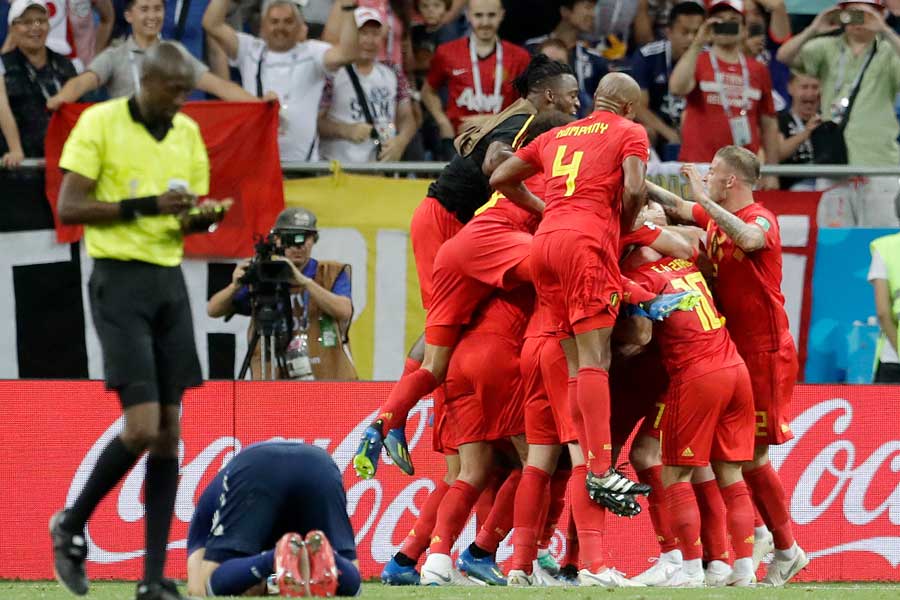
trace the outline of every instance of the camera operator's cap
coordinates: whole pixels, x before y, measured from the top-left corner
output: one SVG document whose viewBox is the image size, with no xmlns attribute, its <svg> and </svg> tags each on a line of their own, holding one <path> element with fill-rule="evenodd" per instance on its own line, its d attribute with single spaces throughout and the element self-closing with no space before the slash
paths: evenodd
<svg viewBox="0 0 900 600">
<path fill-rule="evenodd" d="M 354 16 L 357 28 L 360 28 L 368 22 L 375 22 L 380 26 L 384 25 L 383 19 L 379 11 L 373 8 L 367 7 L 359 7 L 354 10 Z"/>
<path fill-rule="evenodd" d="M 742 15 L 744 14 L 744 5 L 743 0 L 717 0 L 712 2 L 709 8 L 708 13 L 711 15 L 719 10 L 728 9 L 735 11 Z"/>
<path fill-rule="evenodd" d="M 49 11 L 45 0 L 14 0 L 11 4 L 8 14 L 8 24 L 11 25 L 13 21 L 21 17 L 28 8 L 35 6 L 40 8 L 49 14 Z"/>
<path fill-rule="evenodd" d="M 296 231 L 317 232 L 317 220 L 315 215 L 310 211 L 306 209 L 298 207 L 291 207 L 283 210 L 279 215 L 273 227 L 273 231 Z"/>
</svg>

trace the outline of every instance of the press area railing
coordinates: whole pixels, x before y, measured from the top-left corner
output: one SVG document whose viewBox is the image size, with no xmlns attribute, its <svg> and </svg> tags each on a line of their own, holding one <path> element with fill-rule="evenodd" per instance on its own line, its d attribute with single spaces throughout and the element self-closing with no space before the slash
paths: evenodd
<svg viewBox="0 0 900 600">
<path fill-rule="evenodd" d="M 350 173 L 369 174 L 388 174 L 397 176 L 408 175 L 436 175 L 446 166 L 446 162 L 379 162 L 346 164 L 335 162 L 320 161 L 316 162 L 282 162 L 282 170 L 285 176 L 307 176 L 328 174 L 339 170 Z M 762 174 L 767 175 L 812 178 L 822 177 L 829 178 L 840 178 L 886 176 L 900 176 L 900 166 L 860 166 L 838 165 L 762 165 Z M 45 159 L 25 159 L 19 168 L 32 169 L 41 169 L 45 167 Z"/>
</svg>

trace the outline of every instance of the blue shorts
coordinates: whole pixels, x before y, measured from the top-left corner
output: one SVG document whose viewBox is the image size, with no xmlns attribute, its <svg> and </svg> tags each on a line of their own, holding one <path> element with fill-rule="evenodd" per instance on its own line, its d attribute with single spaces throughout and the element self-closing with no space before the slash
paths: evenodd
<svg viewBox="0 0 900 600">
<path fill-rule="evenodd" d="M 188 537 L 188 554 L 205 546 L 205 559 L 220 563 L 235 557 L 254 555 L 272 549 L 280 537 L 289 532 L 296 532 L 303 535 L 312 530 L 322 530 L 328 538 L 335 552 L 351 561 L 357 559 L 354 535 L 347 513 L 345 493 L 341 474 L 328 453 L 314 446 L 292 442 L 262 442 L 249 446 L 237 454 L 222 470 L 203 492 L 191 522 Z"/>
</svg>

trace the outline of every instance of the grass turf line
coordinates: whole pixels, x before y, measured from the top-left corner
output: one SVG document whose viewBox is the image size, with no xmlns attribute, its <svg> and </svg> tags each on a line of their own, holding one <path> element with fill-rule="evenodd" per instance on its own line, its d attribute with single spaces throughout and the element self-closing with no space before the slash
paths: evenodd
<svg viewBox="0 0 900 600">
<path fill-rule="evenodd" d="M 668 589 L 650 588 L 609 590 L 580 588 L 542 588 L 520 589 L 465 587 L 424 588 L 420 587 L 390 587 L 368 582 L 363 589 L 363 597 L 375 600 L 409 600 L 423 598 L 438 600 L 495 600 L 500 599 L 529 600 L 588 600 L 600 592 L 604 592 L 603 598 L 646 600 L 657 598 L 732 600 L 756 599 L 763 600 L 812 600 L 843 600 L 850 598 L 873 600 L 893 600 L 900 597 L 900 583 L 815 583 L 790 585 L 781 589 L 766 588 L 744 589 L 737 588 L 721 589 Z M 75 598 L 55 582 L 34 582 L 0 581 L 0 599 L 5 600 L 70 600 Z M 129 600 L 134 598 L 135 583 L 92 582 L 88 600 Z"/>
</svg>

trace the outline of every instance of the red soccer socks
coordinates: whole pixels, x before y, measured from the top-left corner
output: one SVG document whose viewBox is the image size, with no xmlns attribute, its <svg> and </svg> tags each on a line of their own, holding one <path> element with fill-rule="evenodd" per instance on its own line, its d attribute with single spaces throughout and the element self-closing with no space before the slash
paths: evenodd
<svg viewBox="0 0 900 600">
<path fill-rule="evenodd" d="M 721 494 L 727 509 L 727 519 L 728 529 L 735 555 L 735 560 L 743 558 L 752 558 L 754 543 L 754 509 L 749 490 L 744 481 L 739 481 L 721 489 Z"/>
<path fill-rule="evenodd" d="M 418 559 L 429 545 L 437 516 L 437 511 L 450 487 L 442 478 L 437 483 L 420 510 L 419 515 L 412 529 L 402 544 L 400 551 L 406 556 L 414 561 Z"/>
<path fill-rule="evenodd" d="M 786 550 L 792 548 L 795 541 L 792 531 L 791 521 L 784 490 L 779 476 L 770 463 L 766 463 L 765 465 L 751 471 L 744 471 L 744 479 L 751 492 L 754 504 L 759 511 L 766 525 L 773 535 L 775 548 L 779 550 Z"/>
<path fill-rule="evenodd" d="M 682 482 L 671 485 L 665 489 L 667 504 L 672 530 L 676 534 L 684 561 L 701 559 L 702 555 L 702 545 L 700 537 L 701 523 L 700 514 L 694 492 L 690 483 Z"/>
<path fill-rule="evenodd" d="M 514 552 L 509 566 L 510 570 L 521 570 L 528 574 L 532 573 L 532 561 L 537 557 L 537 541 L 540 525 L 545 518 L 544 511 L 546 504 L 540 500 L 547 497 L 550 491 L 550 475 L 544 471 L 534 466 L 526 466 L 524 470 L 516 493 L 514 515 L 514 527 L 512 541 Z"/>
</svg>

